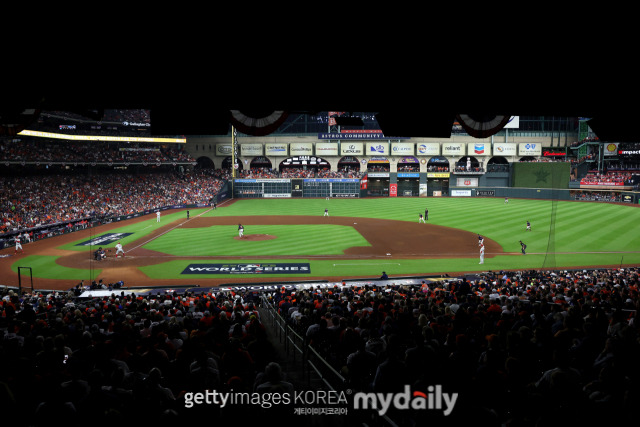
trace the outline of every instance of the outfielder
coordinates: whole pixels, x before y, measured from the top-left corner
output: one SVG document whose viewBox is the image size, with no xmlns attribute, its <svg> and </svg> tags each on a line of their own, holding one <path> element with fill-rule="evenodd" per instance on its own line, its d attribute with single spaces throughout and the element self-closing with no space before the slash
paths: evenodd
<svg viewBox="0 0 640 427">
<path fill-rule="evenodd" d="M 14 239 L 15 241 L 15 253 L 17 253 L 19 249 L 21 251 L 19 252 L 24 252 L 22 247 L 20 239 L 20 235 L 16 235 Z"/>
<path fill-rule="evenodd" d="M 116 257 L 116 259 L 121 252 L 123 258 L 125 256 L 124 253 L 123 247 L 119 241 L 115 246 L 116 250 L 115 257 Z"/>
</svg>

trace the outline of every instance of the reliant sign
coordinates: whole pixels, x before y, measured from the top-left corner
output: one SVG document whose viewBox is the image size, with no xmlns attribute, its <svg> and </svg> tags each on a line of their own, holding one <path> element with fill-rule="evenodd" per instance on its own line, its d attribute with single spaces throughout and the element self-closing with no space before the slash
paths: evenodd
<svg viewBox="0 0 640 427">
<path fill-rule="evenodd" d="M 181 274 L 310 274 L 310 263 L 304 263 L 250 264 L 233 264 L 191 264 L 184 269 Z"/>
<path fill-rule="evenodd" d="M 465 144 L 463 143 L 445 143 L 442 147 L 442 155 L 447 156 L 457 156 L 466 155 Z"/>
</svg>

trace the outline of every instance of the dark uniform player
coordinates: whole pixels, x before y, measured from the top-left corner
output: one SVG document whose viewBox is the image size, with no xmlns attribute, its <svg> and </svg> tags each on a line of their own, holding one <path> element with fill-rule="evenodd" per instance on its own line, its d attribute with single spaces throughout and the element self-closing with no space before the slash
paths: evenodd
<svg viewBox="0 0 640 427">
<path fill-rule="evenodd" d="M 478 235 L 478 244 L 479 246 L 483 244 L 484 239 L 479 233 Z"/>
<path fill-rule="evenodd" d="M 519 242 L 521 246 L 521 251 L 523 255 L 527 253 L 525 252 L 527 245 L 520 240 Z"/>
<path fill-rule="evenodd" d="M 530 221 L 527 221 L 526 225 L 526 229 L 527 231 L 531 231 L 531 226 Z"/>
<path fill-rule="evenodd" d="M 428 220 L 428 209 L 425 209 L 425 213 L 424 216 L 425 220 Z"/>
</svg>

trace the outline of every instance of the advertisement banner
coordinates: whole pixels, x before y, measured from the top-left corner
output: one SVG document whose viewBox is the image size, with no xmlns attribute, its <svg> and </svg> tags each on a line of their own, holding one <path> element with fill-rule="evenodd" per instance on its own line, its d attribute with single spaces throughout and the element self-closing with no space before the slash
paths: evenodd
<svg viewBox="0 0 640 427">
<path fill-rule="evenodd" d="M 541 156 L 542 152 L 542 143 L 519 143 L 518 146 L 520 156 Z"/>
<path fill-rule="evenodd" d="M 284 143 L 265 143 L 265 156 L 288 156 L 288 144 Z"/>
<path fill-rule="evenodd" d="M 391 143 L 391 154 L 395 156 L 400 156 L 413 155 L 415 154 L 414 143 Z"/>
<path fill-rule="evenodd" d="M 428 193 L 428 189 L 427 184 L 425 184 L 421 183 L 420 185 L 419 183 L 419 197 L 427 197 Z"/>
<path fill-rule="evenodd" d="M 338 143 L 333 143 L 319 142 L 315 144 L 315 156 L 322 156 L 326 157 L 331 156 L 338 156 Z"/>
<path fill-rule="evenodd" d="M 606 156 L 613 156 L 617 155 L 618 151 L 618 143 L 608 143 L 603 145 L 603 155 Z"/>
<path fill-rule="evenodd" d="M 457 186 L 462 187 L 477 187 L 478 185 L 478 178 L 470 178 L 472 177 L 466 178 L 459 178 L 461 177 L 457 178 Z"/>
<path fill-rule="evenodd" d="M 449 178 L 450 176 L 450 172 L 427 172 L 427 178 Z"/>
<path fill-rule="evenodd" d="M 452 197 L 470 197 L 471 195 L 471 190 L 451 190 L 450 194 L 451 194 Z"/>
<path fill-rule="evenodd" d="M 226 157 L 231 155 L 233 151 L 232 146 L 231 144 L 216 144 L 215 147 L 215 155 L 217 156 L 221 156 Z"/>
<path fill-rule="evenodd" d="M 390 184 L 389 192 L 389 196 L 392 197 L 397 197 L 397 184 Z"/>
<path fill-rule="evenodd" d="M 493 155 L 506 156 L 515 156 L 517 152 L 517 144 L 513 143 L 494 143 L 493 150 Z"/>
<path fill-rule="evenodd" d="M 190 264 L 183 270 L 181 274 L 310 274 L 310 263 L 280 263 L 258 264 L 249 264 L 251 263 L 241 264 L 230 263 L 228 264 Z"/>
<path fill-rule="evenodd" d="M 495 190 L 476 190 L 476 196 L 481 197 L 495 197 Z"/>
<path fill-rule="evenodd" d="M 263 155 L 263 145 L 261 144 L 249 143 L 247 144 L 240 144 L 240 152 L 241 156 L 245 156 L 250 157 L 255 156 L 259 156 Z"/>
<path fill-rule="evenodd" d="M 309 156 L 313 155 L 313 143 L 289 143 L 289 156 Z"/>
<path fill-rule="evenodd" d="M 364 151 L 363 150 L 363 143 L 357 142 L 349 142 L 345 143 L 341 143 L 340 145 L 340 149 L 341 155 L 363 155 Z"/>
<path fill-rule="evenodd" d="M 466 155 L 465 144 L 463 143 L 446 143 L 442 145 L 442 155 L 447 156 L 461 156 Z"/>
<path fill-rule="evenodd" d="M 420 156 L 435 156 L 440 155 L 440 143 L 418 143 L 416 147 L 417 152 L 416 154 Z"/>
<path fill-rule="evenodd" d="M 366 155 L 373 156 L 385 155 L 389 155 L 389 142 L 378 142 L 374 143 L 365 143 L 366 151 Z"/>
<path fill-rule="evenodd" d="M 471 156 L 488 156 L 492 155 L 491 150 L 491 144 L 482 142 L 477 142 L 473 143 L 467 143 L 467 153 Z"/>
</svg>

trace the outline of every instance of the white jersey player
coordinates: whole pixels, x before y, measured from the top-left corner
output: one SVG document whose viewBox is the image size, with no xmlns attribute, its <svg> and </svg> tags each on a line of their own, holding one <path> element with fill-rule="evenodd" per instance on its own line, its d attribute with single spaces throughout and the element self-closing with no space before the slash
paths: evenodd
<svg viewBox="0 0 640 427">
<path fill-rule="evenodd" d="M 17 235 L 15 238 L 15 253 L 19 252 L 17 251 L 19 250 L 22 252 L 24 252 L 21 244 L 20 235 Z"/>
<path fill-rule="evenodd" d="M 115 256 L 117 259 L 118 255 L 118 254 L 122 254 L 122 258 L 123 257 L 125 256 L 122 244 L 119 242 L 115 245 L 116 251 Z"/>
</svg>

